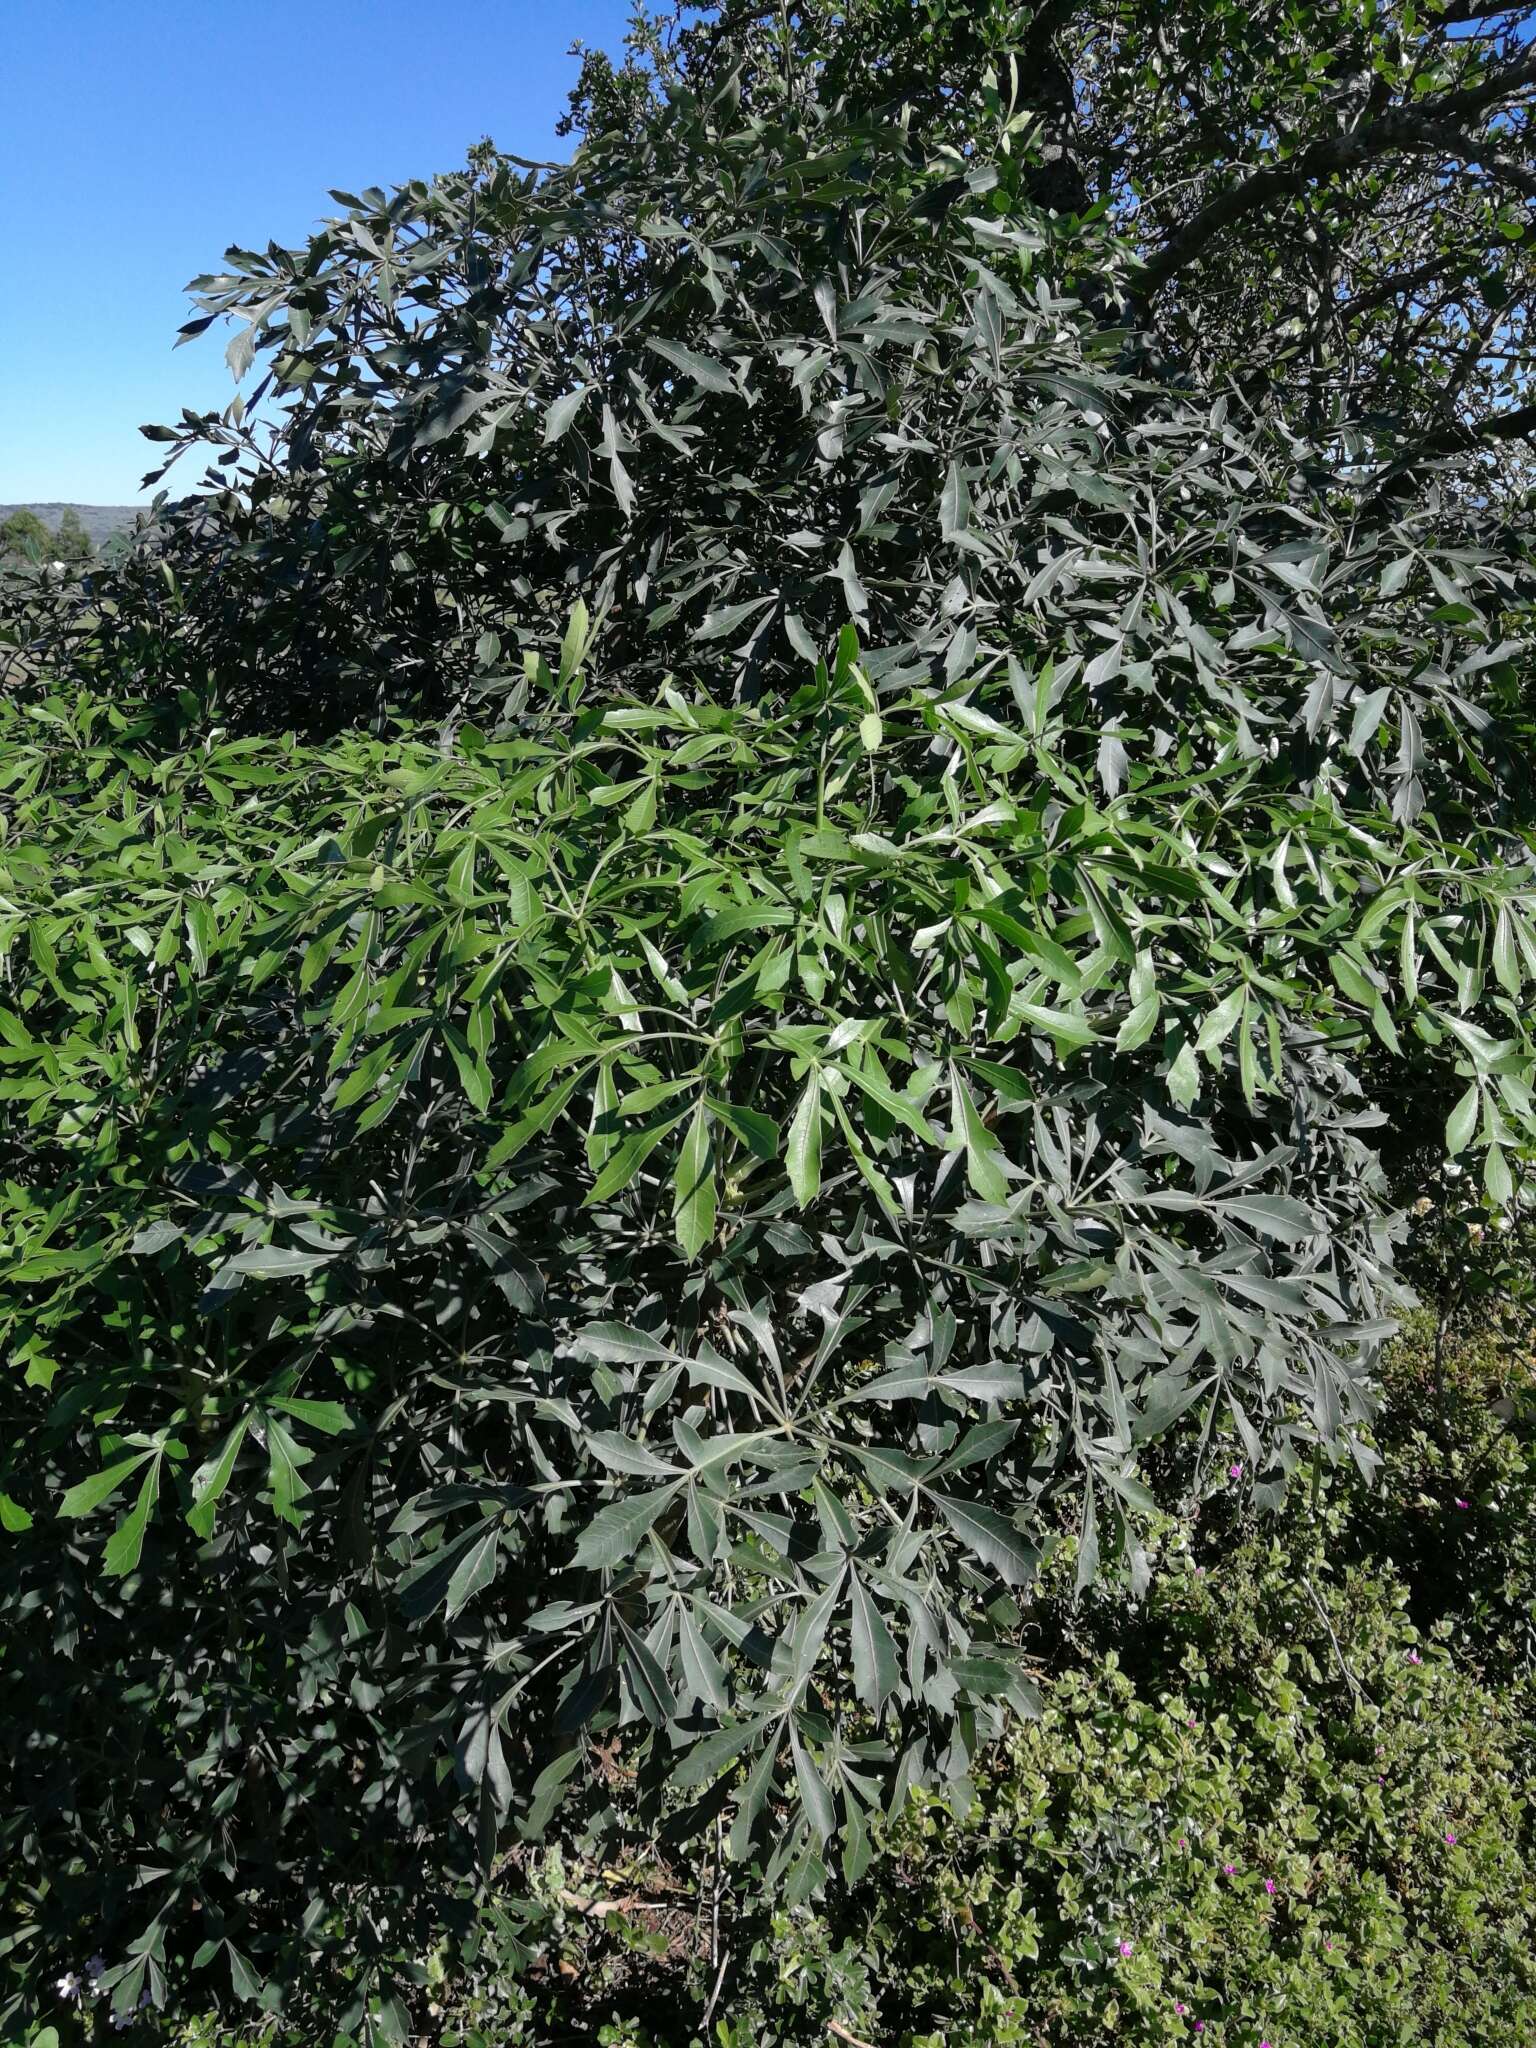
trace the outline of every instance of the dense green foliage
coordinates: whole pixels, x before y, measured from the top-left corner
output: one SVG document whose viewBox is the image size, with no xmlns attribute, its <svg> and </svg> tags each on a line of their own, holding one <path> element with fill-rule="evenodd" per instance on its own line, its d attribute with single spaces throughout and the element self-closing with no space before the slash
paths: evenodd
<svg viewBox="0 0 1536 2048">
<path fill-rule="evenodd" d="M 1251 1518 L 1236 1487 L 1213 1498 L 1192 1533 L 1160 1525 L 1158 1569 L 1145 1606 L 1129 1619 L 1118 1601 L 1072 1602 L 1072 1541 L 1050 1568 L 1028 1640 L 1046 1710 L 987 1756 L 970 1800 L 924 1798 L 879 1837 L 872 1869 L 840 1899 L 791 1908 L 739 1884 L 716 1888 L 713 1856 L 681 1856 L 632 1838 L 610 1865 L 579 1832 L 516 1866 L 516 1888 L 533 1902 L 531 1966 L 507 1970 L 491 1908 L 482 1922 L 489 1949 L 467 1970 L 444 1968 L 444 1949 L 403 1947 L 428 1963 L 417 2023 L 435 2039 L 532 2047 L 579 2037 L 615 2048 L 817 2048 L 831 2020 L 888 2048 L 1074 2043 L 1116 2032 L 1153 2043 L 1399 2048 L 1408 2043 L 1502 2044 L 1526 2038 L 1536 2014 L 1533 1777 L 1536 1772 L 1536 1398 L 1529 1363 L 1488 1337 L 1452 1341 L 1438 1418 L 1428 1332 L 1392 1359 L 1376 1439 L 1385 1467 L 1374 1489 L 1324 1476 L 1317 1511 L 1302 1497 L 1279 1522 Z M 99 1931 L 87 1922 L 56 1953 L 80 1972 Z M 703 2027 L 719 1954 L 729 1955 L 727 1990 Z M 228 2039 L 211 2019 L 188 2026 L 186 2044 Z M 368 1925 L 382 1946 L 402 1931 Z"/>
<path fill-rule="evenodd" d="M 581 148 L 568 166 L 536 167 L 483 148 L 462 173 L 356 196 L 301 249 L 230 250 L 226 270 L 197 280 L 191 335 L 227 319 L 241 394 L 226 411 L 149 429 L 174 463 L 217 456 L 203 491 L 164 509 L 159 542 L 66 621 L 75 658 L 103 665 L 117 689 L 187 685 L 226 719 L 328 722 L 402 705 L 441 713 L 515 690 L 526 647 L 553 659 L 576 594 L 593 614 L 595 674 L 634 686 L 728 661 L 739 689 L 792 689 L 852 616 L 878 669 L 945 677 L 1043 645 L 1157 666 L 1170 622 L 1136 592 L 1145 547 L 1171 566 L 1204 515 L 1282 495 L 1290 513 L 1253 533 L 1261 552 L 1292 545 L 1342 573 L 1333 517 L 1376 539 L 1396 496 L 1473 496 L 1462 517 L 1437 516 L 1443 546 L 1496 540 L 1487 500 L 1520 517 L 1526 314 L 1532 286 L 1522 157 L 1536 61 L 1521 38 L 1530 8 L 1498 8 L 1470 35 L 1464 9 L 1414 11 L 1374 0 L 1203 0 L 1170 25 L 1163 3 L 874 1 L 843 11 L 734 4 L 669 37 L 653 24 L 627 72 L 594 59 L 576 101 Z M 1193 399 L 1184 430 L 1203 428 L 1216 401 L 1230 412 L 1214 458 L 1153 494 L 1140 472 L 1168 419 L 1171 387 Z M 1230 629 L 1274 622 L 1266 595 L 1240 583 Z M 1304 634 L 1299 657 L 1347 678 L 1358 648 L 1320 649 Z M 1344 506 L 1315 502 L 1346 479 Z"/>
<path fill-rule="evenodd" d="M 1518 1779 L 1530 1721 L 1514 1650 L 1483 1678 L 1418 1665 L 1352 1480 L 1379 1468 L 1376 1376 L 1417 1274 L 1445 1301 L 1526 1299 L 1536 964 L 1528 633 L 1536 584 L 1518 460 L 1526 250 L 1506 207 L 1535 77 L 1510 9 L 1470 36 L 1397 7 L 1264 8 L 1239 58 L 1223 0 L 1170 36 L 1134 8 L 867 5 L 638 22 L 629 63 L 584 66 L 569 167 L 525 167 L 484 147 L 462 174 L 354 200 L 301 251 L 233 252 L 191 328 L 231 315 L 250 399 L 152 433 L 177 458 L 212 443 L 222 468 L 105 569 L 0 578 L 13 687 L 0 713 L 1 1717 L 4 2017 L 30 2013 L 57 1957 L 100 1944 L 111 2011 L 260 2008 L 298 2038 L 403 2043 L 445 1998 L 536 2039 L 572 1876 L 639 1855 L 711 1869 L 710 1926 L 734 1882 L 778 1914 L 708 2014 L 732 2044 L 813 1993 L 921 2043 L 963 2024 L 1005 2041 L 1230 2013 L 1235 2048 L 1279 2013 L 1294 2030 L 1443 2010 L 1504 1967 L 1510 2028 L 1530 2011 Z M 1453 1636 L 1460 1656 L 1502 1615 L 1529 1640 L 1528 1555 L 1516 1540 Z M 1257 1870 L 1336 1899 L 1341 1959 L 1318 1966 L 1310 1907 L 1237 1920 Z M 1366 307 L 1291 301 L 1294 210 Z M 1409 1790 L 1468 1845 L 1431 1871 L 1406 1858 Z M 1425 1469 L 1458 1456 L 1443 1341 Z M 1248 1842 L 1230 1874 L 1166 1844 L 1175 1807 L 1191 1843 Z M 912 1876 L 911 1903 L 870 1904 L 876 1848 Z M 1437 310 L 1409 315 L 1379 284 L 1406 264 Z M 1290 1516 L 1275 1544 L 1230 1517 L 1233 1502 Z M 832 1945 L 791 1963 L 813 1900 Z M 1407 1771 L 1372 1803 L 1374 1744 Z M 1448 380 L 1443 347 L 1475 326 L 1477 353 Z M 1184 198 L 1157 182 L 1185 147 Z"/>
<path fill-rule="evenodd" d="M 96 551 L 74 508 L 65 506 L 56 528 L 52 529 L 30 508 L 19 507 L 0 522 L 0 560 L 15 568 L 45 560 L 79 565 L 91 560 Z"/>
<path fill-rule="evenodd" d="M 42 521 L 28 509 L 20 508 L 0 523 L 0 560 L 13 566 L 42 559 L 52 545 L 54 537 Z"/>
</svg>

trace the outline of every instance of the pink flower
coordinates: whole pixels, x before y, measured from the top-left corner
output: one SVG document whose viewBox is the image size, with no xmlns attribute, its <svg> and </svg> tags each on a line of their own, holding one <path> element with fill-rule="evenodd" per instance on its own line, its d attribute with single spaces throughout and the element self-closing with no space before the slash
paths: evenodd
<svg viewBox="0 0 1536 2048">
<path fill-rule="evenodd" d="M 1416 1666 L 1421 1663 L 1421 1656 L 1416 1650 L 1410 1651 L 1408 1660 L 1411 1664 Z"/>
<path fill-rule="evenodd" d="M 1181 1850 L 1187 1849 L 1187 1838 L 1181 1836 L 1178 1840 L 1178 1845 Z"/>
<path fill-rule="evenodd" d="M 1127 1939 L 1122 1939 L 1118 1945 L 1119 1954 L 1123 1957 L 1130 1957 L 1133 1952 L 1133 1943 Z"/>
<path fill-rule="evenodd" d="M 1196 1727 L 1197 1724 L 1195 1716 L 1191 1714 L 1187 1718 L 1187 1726 L 1192 1729 Z"/>
<path fill-rule="evenodd" d="M 1228 1862 L 1223 1865 L 1223 1873 L 1229 1876 L 1235 1874 L 1236 1868 L 1235 1863 Z"/>
<path fill-rule="evenodd" d="M 1448 1845 L 1454 1846 L 1457 1841 L 1457 1836 L 1453 1830 L 1446 1830 L 1444 1839 Z"/>
<path fill-rule="evenodd" d="M 1463 1510 L 1468 1509 L 1470 1505 L 1469 1501 L 1465 1498 L 1457 1497 L 1455 1503 L 1456 1507 Z"/>
<path fill-rule="evenodd" d="M 1177 2015 L 1182 2016 L 1186 2014 L 1187 2008 L 1183 2002 L 1175 2001 L 1175 2010 Z"/>
<path fill-rule="evenodd" d="M 1324 1944 L 1325 1950 L 1331 1951 L 1333 1944 L 1331 1938 L 1324 1937 Z"/>
<path fill-rule="evenodd" d="M 1243 1474 L 1243 1465 L 1239 1460 L 1229 1465 L 1229 1477 L 1234 1480 L 1240 1480 Z"/>
<path fill-rule="evenodd" d="M 1276 1882 L 1272 1879 L 1266 1879 L 1264 1886 L 1266 1893 L 1272 1896 L 1276 1893 Z"/>
<path fill-rule="evenodd" d="M 1193 2024 L 1195 2033 L 1202 2033 L 1204 2030 L 1204 2020 L 1196 2019 Z"/>
</svg>

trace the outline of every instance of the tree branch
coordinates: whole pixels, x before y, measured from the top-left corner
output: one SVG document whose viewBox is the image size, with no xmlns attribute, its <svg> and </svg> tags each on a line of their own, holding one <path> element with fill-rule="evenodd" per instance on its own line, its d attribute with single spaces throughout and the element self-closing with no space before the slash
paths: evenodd
<svg viewBox="0 0 1536 2048">
<path fill-rule="evenodd" d="M 1143 265 L 1138 282 L 1143 297 L 1150 297 L 1200 257 L 1222 231 L 1280 198 L 1291 196 L 1313 183 L 1355 169 L 1395 151 L 1453 147 L 1456 154 L 1481 158 L 1499 154 L 1485 141 L 1457 132 L 1456 126 L 1536 83 L 1536 52 L 1478 85 L 1411 108 L 1398 107 L 1351 130 L 1318 138 L 1287 159 L 1250 175 L 1216 196 L 1170 237 L 1162 250 Z M 1521 185 L 1529 174 L 1521 171 L 1511 181 Z M 1509 174 L 1509 158 L 1502 163 Z"/>
</svg>

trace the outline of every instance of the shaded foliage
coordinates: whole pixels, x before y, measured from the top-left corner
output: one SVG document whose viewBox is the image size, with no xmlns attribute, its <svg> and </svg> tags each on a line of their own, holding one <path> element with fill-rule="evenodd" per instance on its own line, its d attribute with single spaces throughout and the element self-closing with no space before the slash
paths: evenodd
<svg viewBox="0 0 1536 2048">
<path fill-rule="evenodd" d="M 95 1916 L 117 2015 L 192 1982 L 308 2030 L 403 2042 L 443 1941 L 456 1968 L 529 1961 L 546 1906 L 528 1887 L 545 1832 L 716 1845 L 791 1907 L 858 1881 L 876 1834 L 914 1792 L 951 1799 L 1037 1695 L 1025 1655 L 1030 1606 L 1070 1527 L 1073 1586 L 1148 1590 L 1153 1517 L 1194 1506 L 1228 1468 L 1263 1507 L 1349 1458 L 1371 1472 L 1375 1369 L 1402 1308 L 1400 1168 L 1433 1142 L 1476 1174 L 1486 1223 L 1520 1217 L 1532 1129 L 1529 545 L 1463 455 L 1347 419 L 1286 370 L 1250 378 L 1238 306 L 1220 368 L 1153 324 L 1284 189 L 1232 211 L 1222 127 L 1179 219 L 1062 203 L 1125 84 L 1073 8 L 1030 15 L 1041 63 L 1022 65 L 1013 11 L 938 7 L 639 26 L 634 63 L 586 66 L 570 167 L 523 166 L 486 148 L 456 176 L 354 199 L 301 251 L 232 252 L 192 329 L 229 316 L 251 399 L 154 433 L 177 461 L 213 443 L 224 481 L 157 516 L 123 562 L 80 579 L 19 578 L 6 617 L 25 680 L 0 712 L 0 1103 L 3 1577 L 10 2009 L 21 2010 L 58 1944 Z M 1469 44 L 1432 89 L 1513 123 L 1524 90 Z M 1248 90 L 1338 110 L 1328 65 L 1298 83 L 1286 28 Z M 1422 75 L 1433 35 L 1387 67 L 1389 100 Z M 104 1728 L 97 1687 L 111 1669 L 124 1705 Z"/>
</svg>

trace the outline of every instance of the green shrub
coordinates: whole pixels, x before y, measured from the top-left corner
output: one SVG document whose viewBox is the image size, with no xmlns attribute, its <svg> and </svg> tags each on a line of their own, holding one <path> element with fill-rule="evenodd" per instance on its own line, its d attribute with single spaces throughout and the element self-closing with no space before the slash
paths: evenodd
<svg viewBox="0 0 1536 2048">
<path fill-rule="evenodd" d="M 922 695 L 886 704 L 873 750 L 852 643 L 785 716 L 676 698 L 582 709 L 578 674 L 543 680 L 549 715 L 514 740 L 216 743 L 172 753 L 102 705 L 57 699 L 13 712 L 3 919 L 18 958 L 1 1091 L 25 1119 L 0 1209 L 11 1261 L 0 1674 L 13 1800 L 5 1816 L 17 1999 L 92 1927 L 122 2005 L 227 1978 L 234 1996 L 353 2030 L 407 2031 L 437 1968 L 461 1976 L 492 1941 L 499 1979 L 549 1942 L 537 1847 L 560 1803 L 562 1854 L 602 1859 L 636 1827 L 678 1847 L 728 1819 L 731 1853 L 794 1904 L 826 1886 L 835 1829 L 844 1879 L 856 1883 L 882 1810 L 977 1772 L 1005 1701 L 1031 1709 L 1031 1646 L 1085 1626 L 1059 1607 L 1123 1546 L 1133 1589 L 1153 1573 L 1152 1486 L 1220 1543 L 1240 1501 L 1279 1502 L 1288 1468 L 1330 1497 L 1327 1389 L 1363 1470 L 1377 1464 L 1339 1327 L 1305 1198 L 1327 1205 L 1333 1272 L 1368 1270 L 1379 1194 L 1353 1129 L 1269 1157 L 1283 1187 L 1213 1165 L 1243 1092 L 1240 1056 L 1212 1032 L 1208 944 L 1176 869 L 1105 865 L 1074 913 L 1059 893 L 1088 870 L 1064 820 L 1050 827 L 1054 898 L 1007 893 L 1043 822 L 1013 794 L 1050 752 L 949 714 Z M 1178 1275 L 1196 1259 L 1272 1309 L 1231 1319 L 1223 1374 L 1201 1383 L 1179 1366 Z M 987 917 L 948 916 L 945 979 L 921 986 L 903 962 L 958 824 Z M 1343 1043 L 1361 1027 L 1310 960 L 1300 903 L 1268 940 L 1301 1029 Z M 1112 1214 L 1143 1265 L 1099 1266 L 1062 1156 L 1067 1107 L 1134 1166 L 1100 1167 L 1090 1227 Z M 1158 925 L 1160 1032 L 1115 1048 L 1134 996 L 1111 935 Z M 1203 1035 L 1211 1133 L 1168 1103 L 1142 1146 L 1143 1100 Z M 1502 1438 L 1498 1482 L 1462 1514 L 1519 1520 L 1527 1465 Z M 920 756 L 944 734 L 970 795 L 925 809 Z M 1046 1008 L 1035 962 L 1076 937 L 1096 964 Z M 1410 1426 L 1381 1440 L 1419 1490 L 1439 1482 Z M 1414 1015 L 1433 1027 L 1448 1011 L 1429 948 Z M 1081 808 L 1093 860 L 1135 819 Z M 1525 1598 L 1520 1540 L 1483 1636 Z M 1051 1419 L 1068 1398 L 1102 1419 L 1067 1443 Z M 1322 1379 L 1272 1378 L 1283 1334 Z M 1446 1482 L 1484 1455 L 1459 1438 L 1441 1449 Z M 508 1913 L 488 1934 L 480 1903 L 493 1876 Z M 1010 1594 L 1057 1545 L 1025 1611 Z M 783 886 L 814 845 L 815 885 Z"/>
<path fill-rule="evenodd" d="M 596 1903 L 571 1880 L 625 1869 L 658 1915 L 688 1857 L 777 1901 L 764 1971 L 810 1900 L 854 1899 L 884 1824 L 918 1794 L 966 1814 L 993 1741 L 1038 1704 L 1034 1652 L 1149 1594 L 1165 1508 L 1218 1532 L 1350 1459 L 1369 1473 L 1377 1362 L 1404 1303 L 1394 1145 L 1376 1096 L 1477 1164 L 1488 1221 L 1520 1216 L 1535 1127 L 1536 900 L 1527 823 L 1529 548 L 1478 488 L 1404 489 L 1393 430 L 1310 432 L 1198 370 L 1176 381 L 1119 321 L 1175 270 L 1139 261 L 1102 206 L 1062 209 L 1061 137 L 1024 110 L 1014 11 L 943 6 L 873 67 L 883 94 L 927 64 L 929 105 L 851 94 L 869 13 L 704 39 L 667 94 L 597 73 L 608 118 L 547 178 L 483 151 L 462 176 L 352 199 L 304 250 L 242 253 L 198 290 L 273 403 L 157 431 L 176 453 L 213 440 L 230 468 L 102 573 L 14 598 L 30 686 L 0 707 L 0 1336 L 4 2018 L 32 2012 L 62 1954 L 101 1947 L 112 2008 L 256 2013 L 302 2037 L 401 2044 L 469 1984 L 491 2033 L 539 2023 L 542 1970 Z M 830 1921 L 816 1966 L 783 1963 L 774 2000 L 880 2003 L 886 1951 Z M 1051 1911 L 1079 1943 L 1114 1841 L 1066 1869 Z M 662 1923 L 614 1937 L 613 1979 L 701 1944 Z M 1419 58 L 1367 36 L 1365 54 L 1410 93 Z M 1264 1773 L 1245 1748 L 1202 1827 Z M 937 1967 L 915 1956 L 909 2003 L 939 2005 Z"/>
<path fill-rule="evenodd" d="M 1153 1589 L 1133 1617 L 1108 1600 L 1072 1603 L 1070 1545 L 1042 1593 L 1063 1603 L 1038 1629 L 1062 1669 L 1042 1676 L 1043 1716 L 1013 1729 L 959 1794 L 922 1793 L 880 1834 L 878 1858 L 863 1882 L 824 1907 L 773 1908 L 736 1893 L 721 1937 L 732 1958 L 719 2048 L 824 2042 L 829 2019 L 886 2048 L 1022 2047 L 1115 2037 L 1144 2042 L 1363 2048 L 1515 2042 L 1536 2027 L 1536 1811 L 1536 1679 L 1504 1669 L 1478 1675 L 1485 1601 L 1502 1597 L 1510 1573 L 1491 1544 L 1462 1559 L 1462 1607 L 1426 1628 L 1413 1618 L 1425 1588 L 1376 1545 L 1416 1524 L 1422 1475 L 1407 1455 L 1417 1391 L 1411 1351 L 1394 1361 L 1382 1437 L 1402 1436 L 1376 1489 L 1324 1481 L 1318 1502 L 1197 1536 L 1166 1526 Z M 680 2048 L 694 2038 L 712 1977 L 706 1953 L 658 1959 L 656 1982 L 630 1968 L 611 1934 L 573 1919 L 555 1950 L 574 1975 L 564 1994 L 534 2000 L 507 2038 L 540 2044 L 582 2024 L 626 2048 Z M 1526 1410 L 1500 1452 L 1499 1506 L 1518 1527 L 1536 1525 L 1536 1417 Z M 1471 1450 L 1479 1424 L 1467 1408 L 1451 1415 L 1453 1450 Z"/>
</svg>

